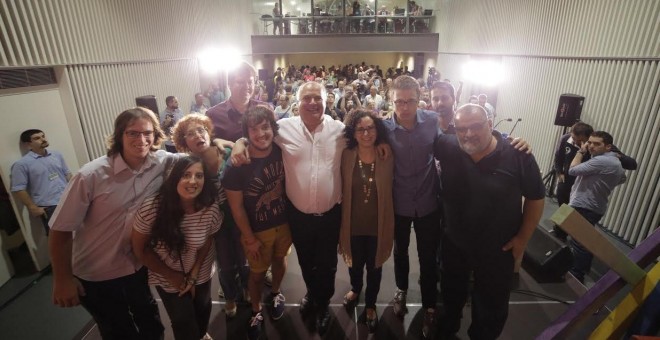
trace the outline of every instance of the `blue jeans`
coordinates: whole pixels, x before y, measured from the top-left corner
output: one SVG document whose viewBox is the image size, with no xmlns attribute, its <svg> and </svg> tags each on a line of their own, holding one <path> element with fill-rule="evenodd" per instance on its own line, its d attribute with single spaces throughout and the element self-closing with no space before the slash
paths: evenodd
<svg viewBox="0 0 660 340">
<path fill-rule="evenodd" d="M 569 245 L 573 254 L 574 259 L 573 266 L 570 270 L 570 273 L 576 277 L 580 282 L 584 282 L 584 277 L 590 270 L 593 259 L 593 255 L 578 242 L 571 238 L 569 242 Z M 604 216 L 583 208 L 573 207 L 580 214 L 590 223 L 594 225 Z"/>
<path fill-rule="evenodd" d="M 221 228 L 214 236 L 215 241 L 216 257 L 219 269 L 218 272 L 219 281 L 223 290 L 226 301 L 236 301 L 239 296 L 243 294 L 242 290 L 247 288 L 249 269 L 242 246 L 240 242 L 240 231 L 233 221 L 225 219 Z"/>
</svg>

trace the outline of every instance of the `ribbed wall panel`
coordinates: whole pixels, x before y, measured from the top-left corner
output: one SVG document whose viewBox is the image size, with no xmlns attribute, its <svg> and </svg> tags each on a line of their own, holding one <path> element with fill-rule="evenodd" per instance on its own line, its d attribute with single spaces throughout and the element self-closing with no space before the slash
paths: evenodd
<svg viewBox="0 0 660 340">
<path fill-rule="evenodd" d="M 231 45 L 246 54 L 251 54 L 250 37 L 252 30 L 250 16 L 251 1 L 211 0 L 181 1 L 177 0 L 47 0 L 0 0 L 0 66 L 62 65 L 190 58 L 194 58 L 202 50 L 208 46 Z"/>
<path fill-rule="evenodd" d="M 69 74 L 77 107 L 91 159 L 98 157 L 106 153 L 105 138 L 112 132 L 114 120 L 119 113 L 128 108 L 135 106 L 135 97 L 152 94 L 156 95 L 160 111 L 165 109 L 164 99 L 171 94 L 179 97 L 180 109 L 187 113 L 193 101 L 194 94 L 200 90 L 197 62 L 188 60 L 146 63 L 92 65 L 72 66 L 68 67 Z"/>
<path fill-rule="evenodd" d="M 536 0 L 449 0 L 441 2 L 436 23 L 436 32 L 440 33 L 441 52 L 461 53 L 478 51 L 482 53 L 503 54 L 586 57 L 590 56 L 609 57 L 660 57 L 660 0 L 560 0 L 556 1 Z"/>
</svg>

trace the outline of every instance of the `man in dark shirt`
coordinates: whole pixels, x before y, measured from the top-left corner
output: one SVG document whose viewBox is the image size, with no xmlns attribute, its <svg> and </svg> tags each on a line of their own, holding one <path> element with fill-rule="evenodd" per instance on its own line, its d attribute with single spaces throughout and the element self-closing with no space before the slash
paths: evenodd
<svg viewBox="0 0 660 340">
<path fill-rule="evenodd" d="M 285 298 L 280 291 L 280 286 L 287 267 L 286 256 L 290 251 L 292 240 L 285 209 L 286 201 L 284 188 L 285 182 L 285 175 L 281 149 L 273 143 L 273 138 L 277 133 L 278 127 L 272 110 L 262 106 L 258 106 L 249 110 L 242 119 L 244 134 L 250 142 L 248 149 L 251 156 L 251 163 L 238 168 L 229 166 L 226 170 L 223 182 L 236 224 L 241 232 L 241 242 L 250 266 L 249 289 L 252 307 L 252 317 L 249 324 L 248 339 L 257 339 L 261 331 L 263 319 L 260 303 L 262 299 L 262 289 L 267 269 L 272 264 L 273 277 L 270 297 L 271 303 L 270 314 L 272 319 L 277 320 L 283 316 Z"/>
<path fill-rule="evenodd" d="M 434 112 L 438 113 L 439 127 L 444 134 L 455 134 L 454 126 L 452 121 L 454 114 L 456 100 L 455 99 L 455 91 L 453 85 L 450 83 L 442 81 L 436 81 L 432 84 L 431 91 L 431 105 Z"/>
<path fill-rule="evenodd" d="M 441 332 L 445 335 L 455 334 L 460 328 L 460 320 L 467 297 L 470 272 L 474 271 L 474 286 L 472 298 L 472 324 L 468 331 L 470 338 L 483 339 L 495 339 L 500 335 L 508 315 L 509 288 L 513 273 L 514 263 L 521 261 L 527 243 L 539 222 L 543 209 L 545 192 L 537 163 L 531 155 L 517 151 L 497 133 L 493 133 L 493 124 L 482 107 L 472 104 L 467 104 L 456 111 L 455 119 L 456 135 L 442 135 L 435 144 L 435 152 L 442 165 L 441 179 L 444 197 L 450 198 L 442 200 L 446 222 L 442 243 L 443 274 L 441 280 L 441 289 L 446 315 Z"/>
</svg>

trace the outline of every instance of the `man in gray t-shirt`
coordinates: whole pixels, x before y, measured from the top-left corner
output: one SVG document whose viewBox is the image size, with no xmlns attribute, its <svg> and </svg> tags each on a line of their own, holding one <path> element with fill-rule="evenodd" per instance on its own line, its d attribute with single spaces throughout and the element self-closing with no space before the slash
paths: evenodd
<svg viewBox="0 0 660 340">
<path fill-rule="evenodd" d="M 577 177 L 571 192 L 569 205 L 574 208 L 586 219 L 594 225 L 600 220 L 606 211 L 609 197 L 614 188 L 625 181 L 624 171 L 616 153 L 611 152 L 613 137 L 605 131 L 596 131 L 591 134 L 588 141 L 582 144 L 580 149 L 576 154 L 569 168 L 569 175 Z M 586 273 L 590 270 L 593 255 L 572 239 L 570 245 L 574 255 L 574 265 L 570 271 L 576 278 L 582 282 Z M 583 156 L 588 151 L 592 158 L 582 163 Z"/>
</svg>

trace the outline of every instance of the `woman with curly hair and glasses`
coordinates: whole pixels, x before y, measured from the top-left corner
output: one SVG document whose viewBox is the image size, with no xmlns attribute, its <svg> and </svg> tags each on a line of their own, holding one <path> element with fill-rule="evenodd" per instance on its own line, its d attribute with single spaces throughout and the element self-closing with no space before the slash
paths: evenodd
<svg viewBox="0 0 660 340">
<path fill-rule="evenodd" d="M 363 285 L 363 272 L 366 265 L 367 283 L 365 295 L 365 310 L 360 318 L 367 326 L 371 333 L 375 332 L 378 322 L 376 310 L 376 302 L 382 275 L 382 265 L 389 257 L 393 248 L 394 220 L 392 192 L 393 174 L 393 158 L 383 160 L 377 156 L 377 145 L 385 140 L 387 132 L 383 122 L 371 110 L 359 109 L 347 118 L 344 133 L 348 147 L 343 151 L 341 168 L 343 188 L 342 217 L 339 250 L 349 268 L 351 290 L 344 296 L 344 305 L 350 313 L 357 304 Z"/>
<path fill-rule="evenodd" d="M 185 155 L 177 160 L 158 193 L 143 202 L 136 215 L 132 237 L 133 250 L 136 256 L 149 270 L 149 284 L 154 285 L 170 318 L 175 339 L 200 339 L 206 336 L 211 309 L 211 280 L 214 270 L 213 235 L 218 231 L 222 217 L 217 201 L 217 190 L 210 180 L 211 176 L 200 158 Z"/>
</svg>

